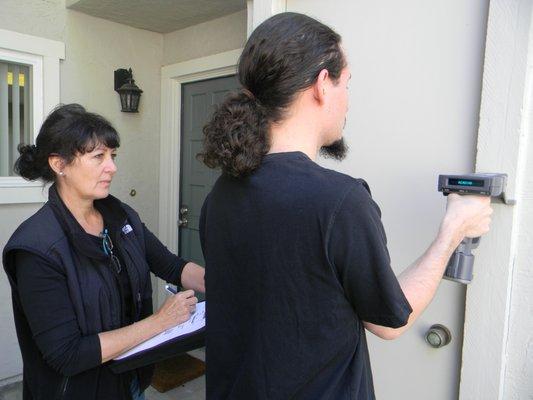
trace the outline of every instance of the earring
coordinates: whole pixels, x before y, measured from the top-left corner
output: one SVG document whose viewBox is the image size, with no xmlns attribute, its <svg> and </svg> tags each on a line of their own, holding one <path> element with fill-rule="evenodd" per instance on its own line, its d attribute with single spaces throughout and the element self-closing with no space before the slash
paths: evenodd
<svg viewBox="0 0 533 400">
<path fill-rule="evenodd" d="M 60 171 L 59 174 L 60 176 L 64 176 L 64 172 L 62 171 Z"/>
</svg>

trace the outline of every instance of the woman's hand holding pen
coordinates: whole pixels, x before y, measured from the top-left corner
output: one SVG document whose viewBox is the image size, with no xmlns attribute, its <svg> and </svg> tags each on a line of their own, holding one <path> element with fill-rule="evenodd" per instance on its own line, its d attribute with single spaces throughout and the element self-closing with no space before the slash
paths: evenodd
<svg viewBox="0 0 533 400">
<path fill-rule="evenodd" d="M 100 341 L 101 349 L 101 357 L 102 363 L 106 362 L 127 351 L 139 344 L 170 328 L 186 321 L 190 318 L 191 312 L 194 312 L 197 301 L 193 290 L 187 290 L 168 297 L 162 307 L 154 314 L 140 321 L 128 326 L 110 331 L 98 333 Z"/>
<path fill-rule="evenodd" d="M 199 300 L 194 295 L 194 290 L 187 290 L 168 297 L 162 306 L 154 315 L 161 326 L 165 330 L 184 322 L 190 318 L 191 312 L 194 312 L 195 306 Z"/>
</svg>

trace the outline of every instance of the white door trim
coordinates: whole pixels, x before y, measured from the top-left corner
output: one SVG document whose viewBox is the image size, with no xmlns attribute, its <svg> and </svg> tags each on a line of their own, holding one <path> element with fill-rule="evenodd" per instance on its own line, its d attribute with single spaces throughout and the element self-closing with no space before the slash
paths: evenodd
<svg viewBox="0 0 533 400">
<path fill-rule="evenodd" d="M 531 183 L 526 180 L 525 162 L 528 149 L 528 137 L 532 136 L 533 53 L 532 24 L 533 0 L 491 0 L 489 11 L 477 151 L 476 171 L 504 172 L 508 174 L 508 197 L 517 200 L 517 206 L 494 205 L 495 212 L 491 231 L 482 241 L 476 256 L 475 277 L 467 290 L 460 392 L 460 399 L 500 399 L 511 398 L 506 395 L 506 378 L 512 295 L 519 285 L 513 279 L 517 269 L 516 256 L 522 251 L 518 227 L 526 200 L 524 194 L 531 189 Z"/>
<path fill-rule="evenodd" d="M 273 15 L 287 11 L 287 0 L 247 0 L 247 36 L 249 37 L 253 30 L 261 23 Z"/>
<path fill-rule="evenodd" d="M 236 68 L 242 48 L 230 51 L 162 67 L 161 74 L 161 113 L 160 146 L 159 202 L 159 239 L 174 253 L 178 252 L 178 232 L 177 228 L 179 199 L 180 140 L 181 132 L 181 107 L 182 85 L 186 83 L 230 75 L 236 73 Z M 158 285 L 158 294 L 162 292 L 162 285 Z M 159 294 L 156 298 L 163 299 Z"/>
</svg>

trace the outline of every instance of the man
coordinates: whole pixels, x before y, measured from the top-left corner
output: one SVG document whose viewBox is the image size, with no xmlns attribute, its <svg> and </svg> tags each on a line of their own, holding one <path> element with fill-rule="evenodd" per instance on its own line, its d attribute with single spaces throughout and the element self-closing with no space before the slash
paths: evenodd
<svg viewBox="0 0 533 400">
<path fill-rule="evenodd" d="M 200 233 L 206 264 L 207 320 L 207 398 L 214 399 L 370 399 L 375 398 L 364 328 L 385 339 L 395 339 L 412 324 L 434 296 L 449 257 L 463 238 L 479 236 L 487 232 L 492 212 L 488 198 L 449 195 L 447 211 L 436 239 L 427 251 L 397 279 L 392 272 L 378 206 L 372 199 L 366 182 L 321 167 L 315 163 L 318 152 L 341 160 L 347 151 L 342 136 L 348 104 L 349 69 L 340 44 L 340 36 L 322 23 L 300 14 L 283 13 L 269 19 L 252 32 L 239 61 L 239 77 L 243 90 L 222 103 L 205 128 L 205 147 L 201 157 L 208 166 L 222 169 L 222 174 L 204 204 L 200 224 Z"/>
</svg>

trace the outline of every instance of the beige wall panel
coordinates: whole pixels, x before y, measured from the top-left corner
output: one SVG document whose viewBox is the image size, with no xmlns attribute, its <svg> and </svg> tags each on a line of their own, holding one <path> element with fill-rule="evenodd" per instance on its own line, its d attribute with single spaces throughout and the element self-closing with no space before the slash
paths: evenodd
<svg viewBox="0 0 533 400">
<path fill-rule="evenodd" d="M 169 33 L 164 35 L 163 60 L 163 65 L 167 65 L 223 52 L 243 47 L 246 38 L 247 18 L 247 12 L 244 10 L 239 12 L 232 14 L 184 29 Z"/>
<path fill-rule="evenodd" d="M 517 219 L 519 232 L 514 275 L 512 279 L 511 307 L 510 312 L 507 347 L 506 352 L 508 356 L 505 367 L 503 399 L 515 400 L 532 398 L 533 390 L 533 270 L 533 254 L 532 250 L 533 238 L 533 177 L 531 173 L 533 169 L 533 132 L 530 126 L 528 136 L 527 151 L 522 191 L 520 198 L 519 213 Z M 531 109 L 528 113 L 530 120 L 533 116 Z"/>
<path fill-rule="evenodd" d="M 61 41 L 64 39 L 64 32 L 66 20 L 65 0 L 48 0 L 44 1 L 38 0 L 2 0 L 0 3 L 0 28 L 15 31 L 21 33 L 37 36 L 49 39 Z"/>
<path fill-rule="evenodd" d="M 66 52 L 66 59 L 61 65 L 61 99 L 63 103 L 78 102 L 91 111 L 101 114 L 110 120 L 121 136 L 121 145 L 117 162 L 118 170 L 110 192 L 137 210 L 150 229 L 157 231 L 158 200 L 160 98 L 160 71 L 162 52 L 162 35 L 89 16 L 69 10 L 65 34 Z M 114 90 L 114 69 L 132 67 L 135 83 L 143 90 L 138 114 L 121 112 L 119 96 Z M 134 187 L 137 193 L 134 198 L 128 195 Z"/>
<path fill-rule="evenodd" d="M 22 370 L 22 364 L 16 335 L 14 327 L 14 322 L 12 310 L 11 289 L 6 275 L 2 268 L 0 272 L 0 352 L 0 381 L 19 375 Z M 30 216 L 40 208 L 40 205 L 30 204 L 22 205 L 4 205 L 0 206 L 0 246 L 2 249 L 11 235 L 21 222 Z"/>
</svg>

